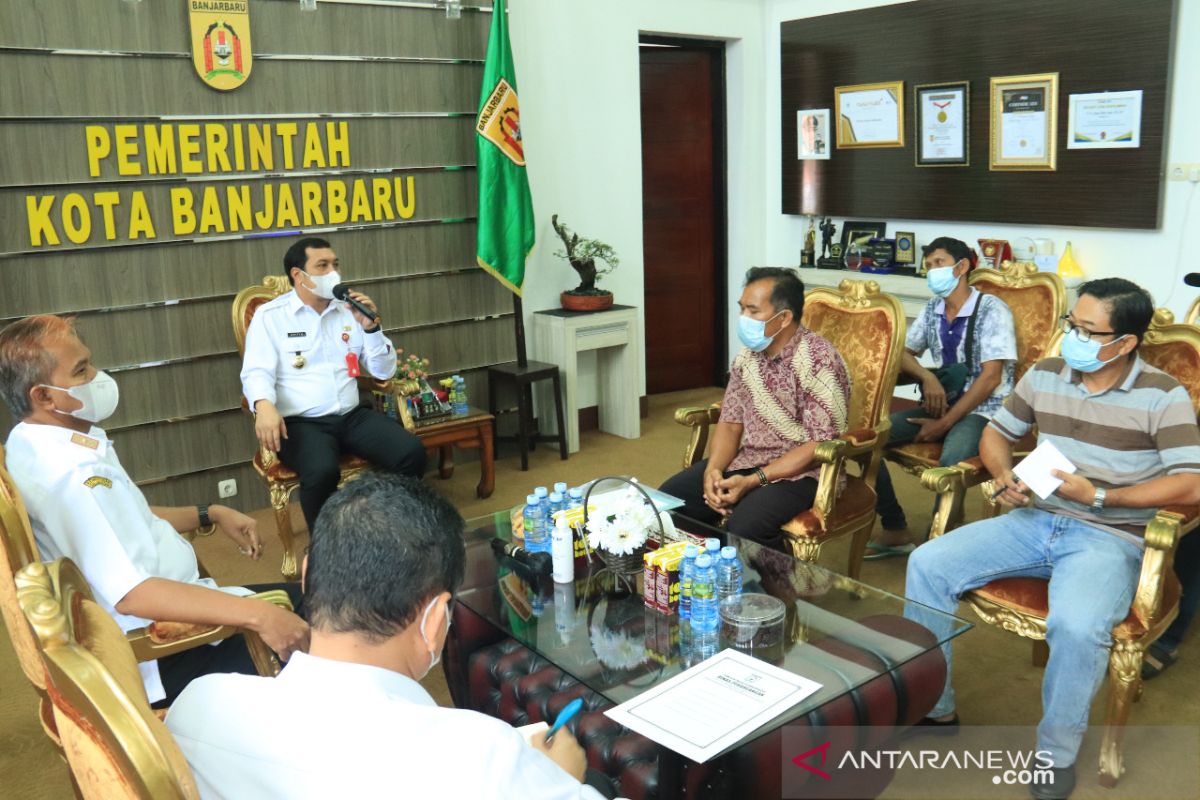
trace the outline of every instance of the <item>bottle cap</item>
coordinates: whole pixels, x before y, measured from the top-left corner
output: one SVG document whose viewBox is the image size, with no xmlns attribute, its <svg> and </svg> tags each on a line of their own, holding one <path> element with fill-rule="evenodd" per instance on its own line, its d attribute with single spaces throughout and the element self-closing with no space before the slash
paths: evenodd
<svg viewBox="0 0 1200 800">
<path fill-rule="evenodd" d="M 549 496 L 551 503 L 561 503 L 564 499 L 562 494 L 558 491 L 553 491 Z"/>
<path fill-rule="evenodd" d="M 571 498 L 582 498 L 583 492 L 581 488 L 577 487 L 570 488 L 568 493 Z"/>
<path fill-rule="evenodd" d="M 713 537 L 706 539 L 706 550 L 711 551 L 719 551 L 721 546 L 718 538 Z"/>
<path fill-rule="evenodd" d="M 539 486 L 535 488 L 535 495 L 540 498 L 547 497 L 548 493 L 547 487 L 543 486 Z"/>
<path fill-rule="evenodd" d="M 708 554 L 699 555 L 696 561 L 696 566 L 699 568 L 706 568 L 712 566 L 712 559 Z"/>
<path fill-rule="evenodd" d="M 527 505 L 537 505 L 539 501 L 536 494 L 527 495 Z"/>
<path fill-rule="evenodd" d="M 558 492 L 566 496 L 568 489 L 567 482 L 556 482 L 554 485 L 554 491 Z"/>
<path fill-rule="evenodd" d="M 692 544 L 688 544 L 684 550 L 684 558 L 697 558 L 699 555 L 699 549 L 696 545 Z"/>
<path fill-rule="evenodd" d="M 724 559 L 732 560 L 737 558 L 737 550 L 735 546 L 726 546 L 721 549 L 721 557 Z"/>
<path fill-rule="evenodd" d="M 568 528 L 569 524 L 566 517 L 566 514 L 562 513 L 555 514 L 555 523 L 556 527 L 561 528 Z"/>
</svg>

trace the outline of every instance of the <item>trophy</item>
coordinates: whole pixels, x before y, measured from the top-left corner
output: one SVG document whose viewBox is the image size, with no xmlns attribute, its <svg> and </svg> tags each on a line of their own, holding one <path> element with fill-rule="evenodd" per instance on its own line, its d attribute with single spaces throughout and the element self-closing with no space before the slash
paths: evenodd
<svg viewBox="0 0 1200 800">
<path fill-rule="evenodd" d="M 1012 250 L 1007 240 L 991 239 L 978 239 L 982 251 L 981 266 L 994 269 L 999 267 L 1004 261 L 1012 259 Z"/>
<path fill-rule="evenodd" d="M 815 220 L 812 216 L 808 216 L 808 229 L 805 235 L 800 263 L 801 267 L 811 267 L 815 266 L 815 239 L 816 235 Z"/>
<path fill-rule="evenodd" d="M 837 226 L 826 216 L 819 227 L 822 234 L 822 257 L 818 259 L 816 264 L 818 268 L 827 269 L 843 269 L 841 258 L 841 248 L 839 244 L 831 243 Z"/>
</svg>

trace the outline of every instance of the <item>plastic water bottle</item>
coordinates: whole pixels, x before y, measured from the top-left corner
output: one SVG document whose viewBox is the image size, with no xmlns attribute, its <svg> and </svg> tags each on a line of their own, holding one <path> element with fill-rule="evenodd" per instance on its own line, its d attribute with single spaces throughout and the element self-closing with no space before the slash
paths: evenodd
<svg viewBox="0 0 1200 800">
<path fill-rule="evenodd" d="M 570 509 L 584 506 L 583 505 L 583 493 L 582 489 L 577 487 L 569 489 L 567 496 L 567 508 Z"/>
<path fill-rule="evenodd" d="M 717 571 L 718 603 L 729 597 L 740 595 L 742 591 L 742 565 L 737 555 L 736 546 L 724 546 L 721 551 L 721 560 L 718 566 Z"/>
<path fill-rule="evenodd" d="M 565 499 L 568 495 L 568 483 L 559 481 L 555 483 L 553 487 L 553 491 L 560 493 Z"/>
<path fill-rule="evenodd" d="M 550 494 L 549 499 L 550 515 L 548 518 L 550 526 L 557 525 L 557 512 L 567 509 L 565 495 L 556 490 Z"/>
<path fill-rule="evenodd" d="M 712 537 L 706 539 L 705 548 L 702 553 L 709 555 L 712 561 L 712 566 L 715 572 L 720 563 L 721 555 L 721 544 L 718 538 Z"/>
<path fill-rule="evenodd" d="M 689 619 L 691 615 L 692 584 L 695 568 L 695 562 L 699 555 L 699 548 L 693 544 L 688 544 L 684 550 L 684 558 L 680 566 L 680 589 L 678 611 L 679 619 Z"/>
<path fill-rule="evenodd" d="M 541 501 L 536 494 L 527 495 L 527 504 L 524 511 L 524 525 L 525 549 L 529 552 L 550 552 L 550 544 L 546 526 L 546 519 Z"/>
<path fill-rule="evenodd" d="M 465 380 L 459 375 L 453 375 L 452 403 L 453 413 L 456 415 L 461 415 L 466 416 L 469 412 L 465 384 Z"/>
<path fill-rule="evenodd" d="M 546 486 L 539 486 L 535 488 L 534 493 L 537 497 L 538 501 L 542 508 L 543 514 L 543 518 L 548 520 L 550 513 L 549 492 Z"/>
<path fill-rule="evenodd" d="M 706 554 L 698 556 L 692 578 L 691 613 L 691 627 L 694 635 L 716 631 L 719 625 L 716 589 L 716 577 L 711 558 Z"/>
</svg>

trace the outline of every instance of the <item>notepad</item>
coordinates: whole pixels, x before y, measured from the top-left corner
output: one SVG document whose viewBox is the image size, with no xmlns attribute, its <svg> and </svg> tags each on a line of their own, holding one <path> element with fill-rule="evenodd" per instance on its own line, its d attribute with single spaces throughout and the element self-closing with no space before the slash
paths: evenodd
<svg viewBox="0 0 1200 800">
<path fill-rule="evenodd" d="M 1013 468 L 1014 475 L 1022 481 L 1040 498 L 1044 500 L 1056 491 L 1063 481 L 1052 474 L 1052 469 L 1073 474 L 1078 469 L 1050 442 L 1044 439 L 1035 449 Z"/>
</svg>

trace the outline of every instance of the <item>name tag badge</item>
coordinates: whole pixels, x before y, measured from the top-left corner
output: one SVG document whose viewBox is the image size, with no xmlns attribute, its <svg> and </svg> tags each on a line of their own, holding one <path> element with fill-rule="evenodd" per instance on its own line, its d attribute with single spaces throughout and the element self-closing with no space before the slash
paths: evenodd
<svg viewBox="0 0 1200 800">
<path fill-rule="evenodd" d="M 353 351 L 346 354 L 346 360 L 347 370 L 350 377 L 355 378 L 360 377 L 360 370 L 358 357 Z"/>
<path fill-rule="evenodd" d="M 307 336 L 307 332 L 303 331 L 299 331 L 295 332 L 288 332 L 287 335 L 288 338 L 301 338 Z"/>
</svg>

